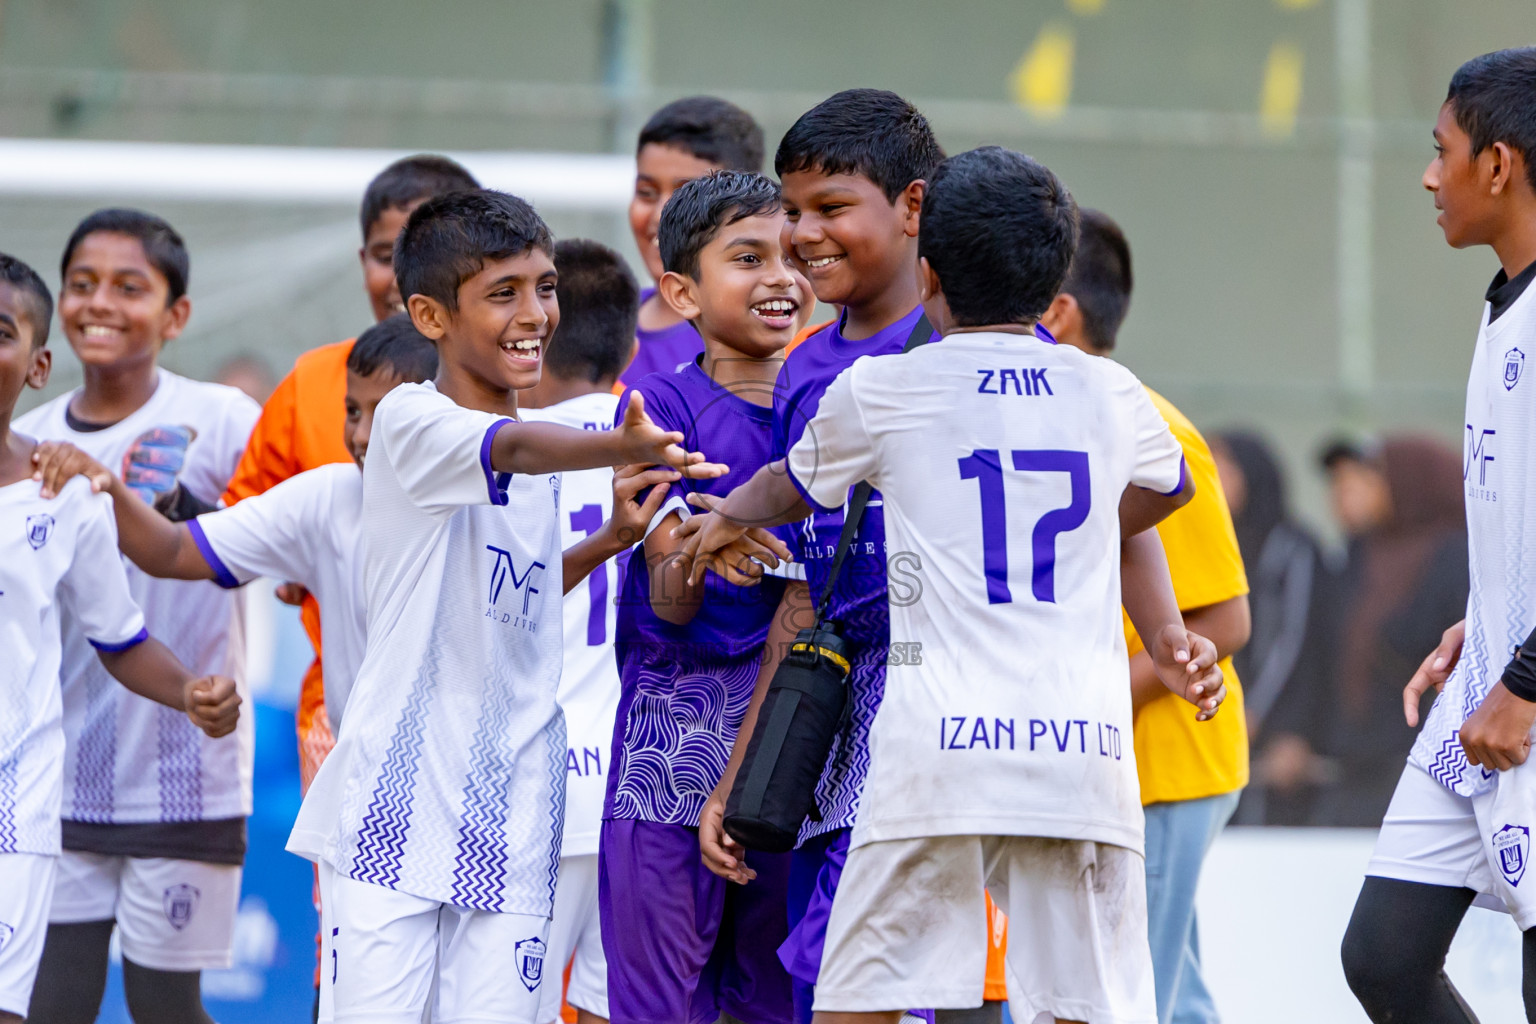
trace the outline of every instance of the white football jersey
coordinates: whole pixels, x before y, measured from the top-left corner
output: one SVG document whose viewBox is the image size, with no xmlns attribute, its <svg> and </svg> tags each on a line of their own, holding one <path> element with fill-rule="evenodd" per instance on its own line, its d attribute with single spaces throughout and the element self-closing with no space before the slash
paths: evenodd
<svg viewBox="0 0 1536 1024">
<path fill-rule="evenodd" d="M 565 725 L 556 698 L 561 668 L 562 551 L 557 521 L 560 477 L 496 474 L 490 463 L 491 440 L 507 419 L 460 407 L 429 384 L 400 384 L 377 406 L 364 478 L 363 529 L 367 648 L 348 702 L 346 724 L 306 795 L 287 848 L 353 879 L 463 908 L 548 916 L 558 867 L 566 760 Z"/>
<path fill-rule="evenodd" d="M 619 591 L 619 559 L 609 559 L 568 592 L 564 600 L 564 663 L 558 698 L 565 714 L 567 731 L 565 824 L 562 857 L 596 854 L 620 687 L 614 650 L 615 604 Z M 612 514 L 612 470 L 604 468 L 562 474 L 560 524 L 563 550 L 595 533 Z M 610 430 L 615 418 L 618 400 L 610 392 L 579 396 L 548 408 L 524 411 L 521 416 L 588 430 Z"/>
<path fill-rule="evenodd" d="M 346 700 L 365 651 L 365 610 L 362 592 L 362 540 L 363 480 L 361 471 L 352 463 L 325 465 L 290 478 L 231 507 L 201 516 L 188 524 L 202 554 L 218 574 L 218 584 L 231 589 L 263 576 L 300 583 L 310 590 L 325 611 L 321 618 L 322 652 L 326 711 L 334 733 L 340 729 Z"/>
<path fill-rule="evenodd" d="M 110 496 L 91 494 L 89 483 L 82 478 L 70 481 L 55 500 L 42 499 L 38 482 L 24 481 L 0 487 L 0 651 L 6 652 L 0 659 L 0 853 L 58 854 L 60 850 L 60 808 L 65 740 L 61 724 L 61 617 L 67 615 L 90 649 L 122 651 L 147 638 L 143 617 L 130 595 L 120 559 Z"/>
<path fill-rule="evenodd" d="M 99 824 L 174 822 L 239 818 L 250 814 L 254 715 L 243 714 L 233 735 L 210 739 L 182 713 L 130 693 L 109 676 L 94 655 L 83 633 L 66 620 L 62 676 L 65 735 L 63 819 Z M 69 441 L 120 475 L 126 455 L 149 435 L 180 432 L 189 438 L 178 480 L 192 494 L 208 503 L 221 500 L 261 408 L 236 388 L 190 380 L 160 369 L 158 386 L 148 402 L 122 421 L 100 430 L 76 431 L 65 416 L 75 391 L 49 402 L 15 421 L 15 431 L 38 439 Z M 148 576 L 123 558 L 133 597 L 142 610 L 149 630 L 196 675 L 217 674 L 233 677 L 246 700 L 244 596 L 206 581 L 159 580 Z"/>
<path fill-rule="evenodd" d="M 883 494 L 888 561 L 919 580 L 917 593 L 890 600 L 890 636 L 909 652 L 902 665 L 890 667 L 870 738 L 871 764 L 852 843 L 955 834 L 1043 836 L 1110 843 L 1141 851 L 1143 823 L 1133 749 L 1128 665 L 1121 623 L 1119 500 L 1128 483 L 1174 493 L 1183 484 L 1182 450 L 1134 375 L 1115 362 L 1023 335 L 961 332 L 904 354 L 860 358 L 830 386 L 800 441 L 788 453 L 790 477 L 822 509 L 840 507 L 851 485 L 866 479 Z"/>
<path fill-rule="evenodd" d="M 1468 382 L 1464 431 L 1464 490 L 1469 549 L 1470 584 L 1464 645 L 1459 661 L 1433 706 L 1408 759 L 1454 792 L 1470 798 L 1493 787 L 1496 772 L 1469 764 L 1459 741 L 1458 730 L 1500 678 L 1513 653 L 1536 625 L 1536 437 L 1536 286 L 1529 286 L 1497 320 L 1490 321 L 1491 306 L 1485 305 Z"/>
</svg>

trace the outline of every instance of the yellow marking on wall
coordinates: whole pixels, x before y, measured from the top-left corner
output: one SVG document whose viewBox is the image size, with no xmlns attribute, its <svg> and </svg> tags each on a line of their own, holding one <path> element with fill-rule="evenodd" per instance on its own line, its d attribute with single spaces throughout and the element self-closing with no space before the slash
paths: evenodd
<svg viewBox="0 0 1536 1024">
<path fill-rule="evenodd" d="M 1266 64 L 1260 99 L 1260 120 L 1263 133 L 1273 138 L 1290 137 L 1294 132 L 1303 89 L 1304 54 L 1296 45 L 1286 42 L 1277 42 L 1272 46 Z"/>
<path fill-rule="evenodd" d="M 1104 8 L 1106 0 L 1067 0 L 1067 8 L 1071 13 L 1083 16 L 1091 16 L 1100 13 Z"/>
<path fill-rule="evenodd" d="M 1010 90 L 1015 103 L 1041 117 L 1059 116 L 1066 109 L 1071 97 L 1074 54 L 1074 37 L 1070 28 L 1059 24 L 1047 24 L 1041 31 L 1029 49 L 1023 56 L 1010 77 Z"/>
<path fill-rule="evenodd" d="M 1283 9 L 1292 10 L 1303 10 L 1311 8 L 1317 5 L 1318 0 L 1275 0 L 1277 6 Z"/>
</svg>

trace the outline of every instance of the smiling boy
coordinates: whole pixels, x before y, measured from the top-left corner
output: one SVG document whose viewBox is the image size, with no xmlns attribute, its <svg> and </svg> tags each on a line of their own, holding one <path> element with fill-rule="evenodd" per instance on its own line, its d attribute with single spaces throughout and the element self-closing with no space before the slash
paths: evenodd
<svg viewBox="0 0 1536 1024">
<path fill-rule="evenodd" d="M 438 347 L 439 370 L 433 383 L 398 386 L 378 404 L 364 472 L 364 589 L 370 633 L 351 699 L 348 726 L 307 793 L 287 847 L 321 865 L 323 928 L 320 1020 L 420 1021 L 435 983 L 434 1019 L 536 1023 L 544 981 L 547 932 L 558 863 L 566 749 L 564 719 L 555 699 L 561 665 L 561 580 L 580 578 L 612 553 L 595 544 L 562 562 L 558 516 L 560 471 L 630 463 L 663 464 L 700 476 L 724 471 L 677 447 L 680 436 L 659 430 L 635 400 L 615 430 L 596 432 L 518 421 L 516 392 L 538 382 L 543 348 L 559 320 L 552 235 L 532 208 L 514 196 L 479 189 L 436 197 L 414 210 L 396 246 L 395 267 L 413 324 Z"/>
<path fill-rule="evenodd" d="M 727 1014 L 749 1024 L 779 1024 L 790 1019 L 789 983 L 773 952 L 786 933 L 785 902 L 787 856 L 751 858 L 759 876 L 750 886 L 729 886 L 701 865 L 696 842 L 699 810 L 722 774 L 755 684 L 771 619 L 785 587 L 781 578 L 747 589 L 713 576 L 695 588 L 671 530 L 683 516 L 687 491 L 723 494 L 768 462 L 774 380 L 810 299 L 780 248 L 782 213 L 778 187 L 760 174 L 719 171 L 686 183 L 670 200 L 660 222 L 661 295 L 704 339 L 704 355 L 676 372 L 650 374 L 634 385 L 659 425 L 680 431 L 690 447 L 707 444 L 712 456 L 730 463 L 730 474 L 693 487 L 675 486 L 665 517 L 628 559 L 616 645 L 622 687 L 599 857 L 599 888 L 611 1018 L 617 1024 L 697 1024 Z"/>
<path fill-rule="evenodd" d="M 1385 816 L 1341 950 L 1346 978 L 1371 1020 L 1466 1024 L 1475 1020 L 1444 971 L 1446 953 L 1472 900 L 1502 902 L 1524 934 L 1524 998 L 1527 1020 L 1536 1019 L 1536 875 L 1526 870 L 1536 818 L 1536 769 L 1528 760 L 1536 709 L 1536 639 L 1530 610 L 1536 606 L 1536 547 L 1530 544 L 1532 503 L 1536 498 L 1536 448 L 1531 445 L 1536 399 L 1525 360 L 1536 348 L 1536 154 L 1536 47 L 1492 52 L 1466 62 L 1454 75 L 1433 131 L 1436 155 L 1423 175 L 1447 242 L 1457 248 L 1488 244 L 1501 265 L 1487 291 L 1468 383 L 1465 420 L 1465 496 L 1471 582 L 1466 619 L 1450 629 L 1405 688 L 1404 709 L 1409 726 L 1418 725 L 1420 697 L 1432 686 L 1440 689 Z"/>
</svg>

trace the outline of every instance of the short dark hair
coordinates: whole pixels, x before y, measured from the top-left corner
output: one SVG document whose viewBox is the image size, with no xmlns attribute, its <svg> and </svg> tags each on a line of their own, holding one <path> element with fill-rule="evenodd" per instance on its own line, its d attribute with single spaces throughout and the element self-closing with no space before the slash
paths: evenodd
<svg viewBox="0 0 1536 1024">
<path fill-rule="evenodd" d="M 365 190 L 360 211 L 361 230 L 365 242 L 369 232 L 386 209 L 403 209 L 416 202 L 453 191 L 479 188 L 479 182 L 457 162 L 441 155 L 419 154 L 400 159 L 391 164 L 372 179 Z"/>
<path fill-rule="evenodd" d="M 937 275 L 955 322 L 963 326 L 1012 323 L 1039 318 L 1059 291 L 1077 242 L 1077 208 L 1071 194 L 1048 168 L 1027 156 L 996 146 L 986 146 L 949 158 L 936 170 L 926 192 L 921 212 L 918 251 Z"/>
<path fill-rule="evenodd" d="M 1380 469 L 1380 445 L 1378 441 L 1368 438 L 1359 438 L 1339 435 L 1332 438 L 1325 442 L 1318 452 L 1318 463 L 1323 470 L 1331 472 L 1342 463 L 1351 462 Z"/>
<path fill-rule="evenodd" d="M 545 371 L 563 379 L 582 379 L 593 384 L 618 377 L 625 367 L 634 343 L 639 307 L 639 287 L 635 277 L 621 256 L 609 247 L 588 239 L 566 239 L 555 244 L 554 261 L 559 275 L 556 292 L 561 312 L 560 323 L 551 339 L 544 360 Z"/>
<path fill-rule="evenodd" d="M 746 218 L 778 211 L 781 207 L 781 193 L 778 184 L 758 172 L 717 171 L 689 181 L 676 190 L 663 208 L 658 227 L 657 241 L 664 269 L 697 279 L 700 253 L 722 228 Z"/>
<path fill-rule="evenodd" d="M 766 150 L 763 131 L 751 114 L 727 101 L 713 96 L 691 96 L 674 101 L 662 107 L 651 116 L 640 132 L 636 152 L 652 143 L 684 150 L 699 159 L 729 170 L 761 171 Z"/>
<path fill-rule="evenodd" d="M 1495 51 L 1472 59 L 1463 64 L 1452 77 L 1445 102 L 1451 105 L 1457 124 L 1470 138 L 1473 158 L 1498 141 L 1504 142 L 1524 158 L 1529 186 L 1536 191 L 1536 46 Z"/>
<path fill-rule="evenodd" d="M 173 303 L 187 293 L 190 273 L 190 259 L 183 238 L 167 221 L 155 215 L 139 210 L 124 208 L 108 208 L 95 211 L 79 222 L 67 241 L 61 260 L 61 276 L 67 276 L 69 266 L 75 252 L 87 236 L 98 233 L 124 234 L 138 240 L 149 263 L 165 278 L 168 288 L 167 304 Z"/>
<path fill-rule="evenodd" d="M 477 189 L 453 192 L 431 198 L 413 211 L 396 242 L 393 264 L 401 295 L 423 294 L 444 304 L 449 310 L 458 310 L 458 286 L 482 269 L 487 261 L 516 256 L 536 248 L 553 255 L 554 239 L 547 225 L 527 202 L 515 196 L 494 190 Z"/>
<path fill-rule="evenodd" d="M 775 172 L 781 179 L 787 172 L 818 171 L 824 174 L 859 174 L 879 186 L 891 203 L 915 180 L 929 180 L 945 156 L 926 118 L 916 107 L 891 91 L 864 88 L 841 91 L 804 113 L 782 138 L 775 156 Z"/>
<path fill-rule="evenodd" d="M 405 381 L 418 383 L 433 379 L 438 371 L 438 354 L 434 344 L 416 330 L 408 313 L 397 313 L 363 331 L 352 346 L 346 362 L 347 370 L 362 377 L 368 377 L 384 368 Z"/>
<path fill-rule="evenodd" d="M 1101 211 L 1085 208 L 1079 211 L 1079 240 L 1061 292 L 1072 296 L 1077 301 L 1088 341 L 1096 350 L 1109 351 L 1115 348 L 1118 331 L 1128 312 L 1133 285 L 1131 252 L 1123 231 L 1113 219 Z"/>
<path fill-rule="evenodd" d="M 53 310 L 53 299 L 46 284 L 38 273 L 28 264 L 8 254 L 0 253 L 0 280 L 17 290 L 22 296 L 26 306 L 28 318 L 33 328 L 32 348 L 36 349 L 46 343 L 50 328 Z"/>
</svg>

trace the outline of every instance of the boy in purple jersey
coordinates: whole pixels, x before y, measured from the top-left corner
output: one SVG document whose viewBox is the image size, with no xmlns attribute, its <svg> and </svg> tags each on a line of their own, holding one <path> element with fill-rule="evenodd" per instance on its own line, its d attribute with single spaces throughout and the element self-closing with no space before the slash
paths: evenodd
<svg viewBox="0 0 1536 1024">
<path fill-rule="evenodd" d="M 921 315 L 915 268 L 919 214 L 927 178 L 945 157 L 924 117 L 909 103 L 887 90 L 855 89 L 836 94 L 799 118 L 780 143 L 774 166 L 783 183 L 785 222 L 781 240 L 793 263 L 806 273 L 819 300 L 842 307 L 841 319 L 805 340 L 786 360 L 774 391 L 772 460 L 782 459 L 799 439 L 831 382 L 861 356 L 900 353 Z M 833 596 L 829 614 L 841 624 L 851 652 L 851 714 L 836 739 L 815 797 L 821 820 L 807 823 L 791 862 L 788 913 L 792 931 L 779 956 L 794 979 L 796 1016 L 808 1022 L 828 914 L 839 879 L 868 764 L 867 735 L 883 693 L 887 661 L 892 655 L 887 601 L 915 595 L 913 576 L 901 574 L 901 555 L 894 557 L 888 577 L 881 499 L 877 491 L 870 499 Z M 701 817 L 700 842 L 705 863 L 720 876 L 741 883 L 753 876 L 740 850 L 721 830 L 725 803 L 750 734 L 759 693 L 730 765 Z M 843 524 L 843 511 L 816 514 L 790 529 L 793 556 L 804 565 L 812 599 L 820 599 Z M 780 619 L 794 618 L 787 606 Z"/>
<path fill-rule="evenodd" d="M 751 856 L 758 879 L 747 887 L 729 886 L 699 863 L 697 829 L 699 812 L 724 770 L 758 677 L 765 639 L 785 586 L 781 578 L 742 588 L 715 576 L 689 586 L 691 563 L 680 558 L 672 530 L 687 513 L 687 488 L 676 487 L 647 538 L 629 557 L 619 608 L 616 645 L 621 687 L 599 857 L 599 901 L 604 949 L 609 967 L 609 1012 L 614 1024 L 706 1024 L 724 1013 L 750 1024 L 785 1024 L 793 1018 L 789 981 L 775 953 L 784 936 L 788 856 Z M 651 374 L 634 385 L 656 422 L 691 439 L 705 439 L 730 470 L 706 490 L 722 496 L 770 461 L 773 383 L 810 300 L 780 248 L 781 213 L 779 187 L 760 174 L 719 170 L 681 186 L 666 207 L 659 228 L 659 250 L 666 269 L 659 282 L 664 300 L 697 329 L 705 354 L 679 371 Z M 764 546 L 763 559 L 777 566 L 778 559 Z"/>
<path fill-rule="evenodd" d="M 658 282 L 665 271 L 657 244 L 660 216 L 670 197 L 682 184 L 716 170 L 760 171 L 764 157 L 763 131 L 749 113 L 724 100 L 703 95 L 679 99 L 659 109 L 640 131 L 634 192 L 628 211 L 633 236 L 651 278 Z M 620 380 L 627 387 L 651 373 L 674 373 L 695 359 L 705 348 L 697 330 L 664 301 L 656 288 L 646 288 L 641 295 L 641 309 L 636 334 L 638 350 Z"/>
</svg>

